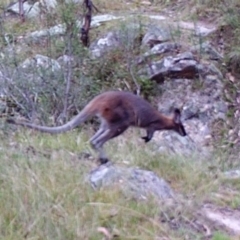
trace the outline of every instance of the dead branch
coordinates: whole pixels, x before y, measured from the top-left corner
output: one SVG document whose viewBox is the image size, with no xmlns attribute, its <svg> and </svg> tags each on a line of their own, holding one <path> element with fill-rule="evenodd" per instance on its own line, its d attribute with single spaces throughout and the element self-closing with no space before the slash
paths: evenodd
<svg viewBox="0 0 240 240">
<path fill-rule="evenodd" d="M 96 9 L 96 12 L 100 13 L 100 12 L 97 7 L 93 4 L 91 0 L 86 0 L 82 3 L 86 5 L 84 6 L 88 9 L 91 9 L 92 11 L 92 7 L 95 11 Z"/>
<path fill-rule="evenodd" d="M 23 3 L 27 0 L 19 0 L 19 15 L 22 22 L 26 21 L 25 20 L 24 12 L 23 7 Z"/>
<path fill-rule="evenodd" d="M 87 15 L 86 13 L 84 21 L 84 25 L 81 29 L 81 40 L 84 46 L 87 47 L 89 46 L 89 33 L 91 22 L 91 10 L 88 10 Z"/>
<path fill-rule="evenodd" d="M 64 101 L 64 105 L 63 114 L 64 120 L 67 120 L 67 114 L 68 106 L 69 94 L 71 86 L 73 72 L 72 74 L 72 66 L 71 61 L 67 61 L 67 71 L 64 78 L 65 78 L 66 84 L 65 94 Z M 72 51 L 71 34 L 70 35 L 67 40 L 68 44 L 68 48 L 69 54 L 71 57 Z"/>
</svg>

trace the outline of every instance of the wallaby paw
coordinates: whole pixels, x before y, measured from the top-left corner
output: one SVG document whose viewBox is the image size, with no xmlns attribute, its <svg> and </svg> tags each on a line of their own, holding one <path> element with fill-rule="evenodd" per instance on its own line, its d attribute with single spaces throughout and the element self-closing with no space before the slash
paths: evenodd
<svg viewBox="0 0 240 240">
<path fill-rule="evenodd" d="M 9 118 L 5 120 L 7 121 L 6 122 L 11 124 L 15 124 L 16 122 L 13 118 Z"/>
<path fill-rule="evenodd" d="M 151 139 L 147 136 L 143 137 L 141 137 L 146 143 L 150 141 Z"/>
<path fill-rule="evenodd" d="M 99 161 L 101 165 L 105 164 L 110 161 L 109 160 L 108 158 L 107 158 L 99 158 L 98 161 Z"/>
</svg>

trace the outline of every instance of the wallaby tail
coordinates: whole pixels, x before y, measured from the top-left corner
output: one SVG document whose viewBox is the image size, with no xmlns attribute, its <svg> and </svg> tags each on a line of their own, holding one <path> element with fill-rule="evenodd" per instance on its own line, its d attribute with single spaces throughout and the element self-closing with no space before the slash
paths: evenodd
<svg viewBox="0 0 240 240">
<path fill-rule="evenodd" d="M 38 131 L 54 134 L 62 133 L 73 129 L 79 125 L 84 122 L 89 118 L 95 114 L 95 112 L 91 111 L 85 107 L 81 112 L 68 122 L 65 124 L 61 126 L 54 127 L 50 127 L 37 125 L 30 123 L 25 122 L 17 121 L 13 119 L 7 119 L 6 121 L 9 123 L 19 125 L 26 127 L 31 128 Z"/>
</svg>

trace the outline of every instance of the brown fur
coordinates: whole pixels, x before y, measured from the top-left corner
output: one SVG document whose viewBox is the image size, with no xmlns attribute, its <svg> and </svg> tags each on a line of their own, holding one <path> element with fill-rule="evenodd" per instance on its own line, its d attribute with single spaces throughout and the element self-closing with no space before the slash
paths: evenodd
<svg viewBox="0 0 240 240">
<path fill-rule="evenodd" d="M 103 147 L 104 143 L 113 138 L 118 136 L 124 132 L 128 127 L 133 126 L 146 129 L 147 135 L 143 139 L 147 142 L 151 140 L 155 131 L 160 130 L 173 130 L 177 132 L 182 136 L 186 136 L 185 130 L 180 120 L 180 110 L 176 109 L 172 118 L 165 116 L 152 107 L 147 101 L 140 97 L 128 92 L 114 91 L 110 91 L 101 94 L 92 99 L 78 115 L 62 126 L 52 127 L 41 126 L 29 123 L 16 121 L 12 119 L 8 119 L 7 122 L 23 126 L 44 132 L 53 133 L 61 133 L 73 129 L 91 117 L 95 115 L 99 117 L 101 121 L 101 125 L 99 129 L 96 133 L 90 140 L 91 143 L 94 148 L 99 151 L 99 157 L 102 164 L 108 161 L 108 160 L 103 151 Z"/>
</svg>

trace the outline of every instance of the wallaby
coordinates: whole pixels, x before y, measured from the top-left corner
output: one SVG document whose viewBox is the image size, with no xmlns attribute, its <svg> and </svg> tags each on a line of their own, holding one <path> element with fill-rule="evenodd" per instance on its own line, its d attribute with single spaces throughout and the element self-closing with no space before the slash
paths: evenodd
<svg viewBox="0 0 240 240">
<path fill-rule="evenodd" d="M 182 136 L 186 136 L 187 135 L 184 127 L 180 119 L 181 116 L 179 108 L 174 110 L 174 114 L 172 118 L 163 115 L 151 106 L 147 101 L 140 97 L 129 92 L 117 91 L 110 91 L 101 94 L 92 99 L 83 109 L 82 111 L 71 120 L 62 126 L 52 127 L 41 126 L 30 123 L 18 121 L 11 119 L 7 119 L 8 124 L 9 123 L 20 125 L 40 131 L 55 134 L 65 132 L 74 128 L 93 116 L 97 116 L 101 121 L 100 128 L 90 140 L 92 147 L 99 152 L 99 158 L 101 165 L 109 161 L 103 150 L 103 145 L 109 140 L 122 134 L 128 127 L 133 126 L 146 129 L 147 136 L 142 137 L 147 143 L 151 140 L 155 131 L 158 130 L 174 130 Z"/>
</svg>

